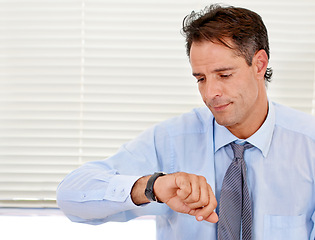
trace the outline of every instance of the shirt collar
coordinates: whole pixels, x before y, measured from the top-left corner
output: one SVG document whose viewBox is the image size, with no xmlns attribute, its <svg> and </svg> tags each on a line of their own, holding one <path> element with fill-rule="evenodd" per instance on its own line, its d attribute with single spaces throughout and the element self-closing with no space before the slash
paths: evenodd
<svg viewBox="0 0 315 240">
<path fill-rule="evenodd" d="M 275 124 L 275 111 L 272 103 L 269 100 L 268 105 L 268 112 L 266 120 L 263 124 L 253 135 L 249 137 L 246 141 L 250 143 L 256 147 L 261 150 L 262 153 L 266 158 L 269 151 L 273 133 Z M 214 120 L 214 150 L 215 152 L 226 145 L 232 142 L 237 141 L 242 141 L 235 136 L 225 127 L 220 125 Z"/>
</svg>

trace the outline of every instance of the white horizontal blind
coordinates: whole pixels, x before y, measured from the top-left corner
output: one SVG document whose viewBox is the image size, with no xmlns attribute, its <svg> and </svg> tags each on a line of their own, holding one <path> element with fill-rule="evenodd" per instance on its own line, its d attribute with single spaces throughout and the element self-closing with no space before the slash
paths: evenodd
<svg viewBox="0 0 315 240">
<path fill-rule="evenodd" d="M 67 172 L 78 166 L 80 122 L 80 105 L 81 51 L 82 45 L 81 40 L 82 10 L 80 1 L 51 1 L 47 0 L 35 1 L 16 1 L 0 1 L 0 121 L 0 197 L 2 206 L 14 206 L 22 204 L 34 203 L 49 206 L 54 202 L 57 183 Z"/>
<path fill-rule="evenodd" d="M 138 135 L 141 131 L 155 123 L 189 110 L 194 106 L 202 104 L 191 77 L 188 61 L 184 49 L 184 40 L 180 33 L 181 23 L 182 18 L 195 6 L 187 1 L 177 1 L 173 3 L 169 1 L 97 1 L 85 1 L 84 8 L 84 62 L 84 89 L 83 93 L 84 99 L 82 106 L 83 113 L 82 128 L 82 162 L 99 159 L 113 155 L 121 144 Z"/>
<path fill-rule="evenodd" d="M 86 161 L 103 159 L 113 154 L 121 144 L 133 138 L 143 130 L 155 123 L 202 105 L 185 53 L 184 40 L 180 33 L 182 18 L 193 9 L 198 10 L 204 7 L 209 1 L 172 0 L 134 0 L 85 0 L 80 1 L 72 0 L 0 0 L 0 206 L 55 206 L 55 190 L 58 184 L 66 174 Z M 271 53 L 271 65 L 274 70 L 274 82 L 269 85 L 269 98 L 311 113 L 314 95 L 315 37 L 315 6 L 311 0 L 302 1 L 271 2 L 261 1 L 233 1 L 234 5 L 250 8 L 260 13 L 265 21 L 270 33 Z"/>
<path fill-rule="evenodd" d="M 2 206 L 54 206 L 55 192 L 57 185 L 66 174 L 86 161 L 106 158 L 115 152 L 122 143 L 134 137 L 150 125 L 202 104 L 190 75 L 189 65 L 184 50 L 184 40 L 180 34 L 181 20 L 194 6 L 190 3 L 178 2 L 170 5 L 166 2 L 144 1 L 75 1 L 35 0 L 33 1 L 0 1 L 0 69 L 1 96 L 0 153 L 0 197 Z"/>
</svg>

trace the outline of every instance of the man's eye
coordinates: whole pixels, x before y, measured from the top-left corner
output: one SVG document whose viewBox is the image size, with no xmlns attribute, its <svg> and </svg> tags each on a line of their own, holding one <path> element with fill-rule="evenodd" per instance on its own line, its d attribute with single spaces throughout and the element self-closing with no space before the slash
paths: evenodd
<svg viewBox="0 0 315 240">
<path fill-rule="evenodd" d="M 197 80 L 197 84 L 198 83 L 204 80 L 206 78 L 198 78 Z"/>
<path fill-rule="evenodd" d="M 223 78 L 228 78 L 232 76 L 232 74 L 221 74 L 220 77 Z"/>
</svg>

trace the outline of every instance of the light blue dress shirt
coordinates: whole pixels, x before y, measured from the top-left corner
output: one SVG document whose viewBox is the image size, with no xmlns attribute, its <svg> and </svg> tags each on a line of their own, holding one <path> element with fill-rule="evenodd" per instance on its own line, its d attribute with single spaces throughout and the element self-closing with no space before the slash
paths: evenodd
<svg viewBox="0 0 315 240">
<path fill-rule="evenodd" d="M 229 143 L 233 141 L 243 142 L 233 135 L 224 127 L 217 124 L 208 108 L 202 107 L 180 116 L 160 123 L 144 132 L 132 141 L 123 145 L 117 154 L 103 161 L 89 162 L 68 175 L 58 187 L 57 200 L 62 211 L 73 221 L 94 224 L 99 224 L 111 221 L 127 221 L 133 218 L 144 215 L 156 215 L 157 233 L 157 240 L 179 240 L 204 239 L 215 240 L 217 224 L 196 221 L 193 216 L 174 212 L 166 204 L 152 203 L 136 207 L 130 197 L 130 191 L 136 180 L 142 176 L 150 174 L 156 171 L 163 171 L 169 173 L 181 171 L 205 176 L 219 200 L 223 177 L 233 157 L 233 153 Z M 292 109 L 270 102 L 268 115 L 264 123 L 259 130 L 246 140 L 256 147 L 245 151 L 244 157 L 247 167 L 247 179 L 253 207 L 253 232 L 255 240 L 300 240 L 315 239 L 315 118 Z"/>
</svg>

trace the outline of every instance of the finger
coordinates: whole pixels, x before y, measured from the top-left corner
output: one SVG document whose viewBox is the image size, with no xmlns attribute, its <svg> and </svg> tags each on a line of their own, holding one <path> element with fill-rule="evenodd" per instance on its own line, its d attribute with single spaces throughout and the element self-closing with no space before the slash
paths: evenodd
<svg viewBox="0 0 315 240">
<path fill-rule="evenodd" d="M 190 181 L 190 185 L 191 191 L 190 193 L 184 201 L 187 204 L 194 203 L 198 203 L 200 199 L 201 193 L 201 186 L 199 176 L 195 175 L 190 175 L 189 177 Z M 196 208 L 198 207 L 193 207 Z"/>
<path fill-rule="evenodd" d="M 209 217 L 204 220 L 212 223 L 217 223 L 219 219 L 218 216 L 216 212 L 212 212 Z"/>
<path fill-rule="evenodd" d="M 212 212 L 209 216 L 209 217 L 205 219 L 201 216 L 196 217 L 197 221 L 203 221 L 203 220 L 213 223 L 217 223 L 219 219 L 218 220 L 218 216 L 216 212 Z"/>
<path fill-rule="evenodd" d="M 199 176 L 199 181 L 198 185 L 199 185 L 198 193 L 198 197 L 197 196 L 190 198 L 196 202 L 188 203 L 186 204 L 192 209 L 202 208 L 203 207 L 209 204 L 210 198 L 210 192 L 211 188 L 208 187 L 210 187 L 206 181 L 207 180 L 203 177 Z"/>
<path fill-rule="evenodd" d="M 177 195 L 180 199 L 185 200 L 188 198 L 192 191 L 191 181 L 188 174 L 178 174 L 178 176 L 176 178 L 176 183 L 178 187 L 177 194 Z"/>
<path fill-rule="evenodd" d="M 216 221 L 216 218 L 217 214 L 214 214 L 213 216 L 214 210 L 215 210 L 217 206 L 217 202 L 215 197 L 210 186 L 208 186 L 208 188 L 210 195 L 210 199 L 209 204 L 201 208 L 196 210 L 195 214 L 196 218 L 198 221 L 203 220 L 212 221 L 210 222 Z"/>
</svg>

